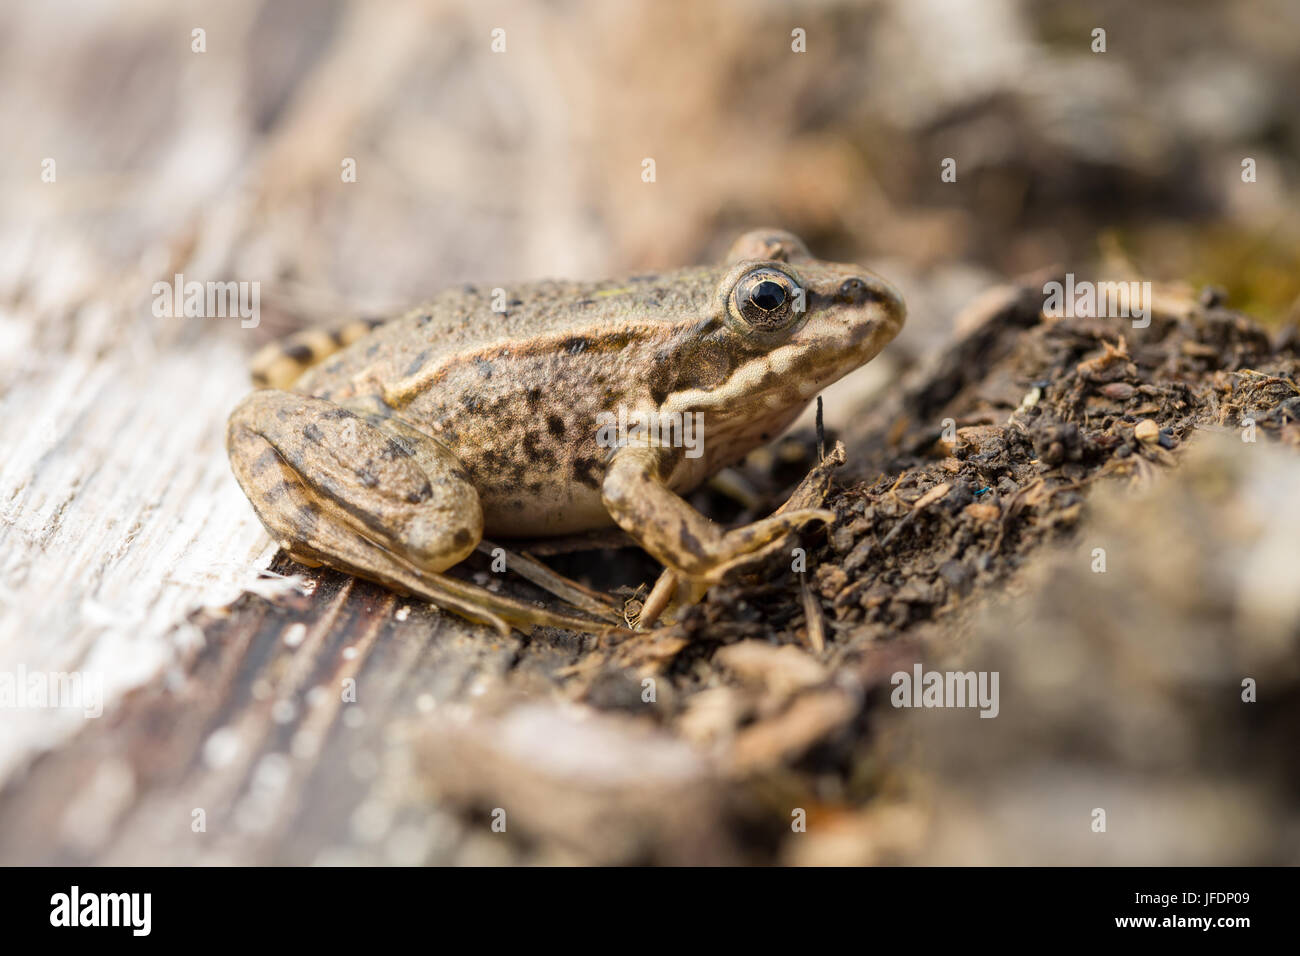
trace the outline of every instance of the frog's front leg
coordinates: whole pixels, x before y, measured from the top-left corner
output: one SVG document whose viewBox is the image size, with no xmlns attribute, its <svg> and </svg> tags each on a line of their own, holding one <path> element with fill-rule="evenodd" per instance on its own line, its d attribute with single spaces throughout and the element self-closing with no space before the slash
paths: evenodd
<svg viewBox="0 0 1300 956">
<path fill-rule="evenodd" d="M 706 587 L 745 557 L 756 555 L 768 544 L 814 520 L 831 523 L 835 514 L 825 509 L 805 508 L 778 513 L 740 528 L 725 530 L 698 512 L 668 486 L 665 480 L 680 449 L 629 446 L 618 449 L 609 463 L 602 489 L 602 501 L 613 519 L 671 572 L 693 585 L 686 599 L 695 601 Z M 663 589 L 657 587 L 643 614 L 642 624 L 651 624 L 663 606 Z"/>
<path fill-rule="evenodd" d="M 297 559 L 314 564 L 325 564 L 422 597 L 472 620 L 494 625 L 501 631 L 538 624 L 597 631 L 609 626 L 571 615 L 548 612 L 438 573 L 468 557 L 482 537 L 483 515 L 477 491 L 457 457 L 436 440 L 403 423 L 301 394 L 268 389 L 252 392 L 230 415 L 227 440 L 233 471 L 264 525 L 282 548 Z"/>
</svg>

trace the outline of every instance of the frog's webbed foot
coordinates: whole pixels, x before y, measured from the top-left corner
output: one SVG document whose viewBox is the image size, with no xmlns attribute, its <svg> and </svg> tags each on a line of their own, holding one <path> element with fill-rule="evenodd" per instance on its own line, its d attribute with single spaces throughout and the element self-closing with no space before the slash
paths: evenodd
<svg viewBox="0 0 1300 956">
<path fill-rule="evenodd" d="M 482 536 L 482 508 L 476 491 L 458 459 L 434 439 L 400 423 L 349 410 L 319 398 L 275 390 L 259 390 L 249 395 L 231 415 L 227 438 L 233 471 L 258 515 L 277 543 L 294 558 L 324 564 L 407 592 L 506 633 L 512 626 L 546 625 L 598 632 L 610 626 L 583 617 L 546 611 L 439 573 L 471 554 Z"/>
<path fill-rule="evenodd" d="M 770 517 L 726 531 L 699 513 L 664 483 L 661 449 L 628 447 L 617 450 L 610 463 L 602 490 L 602 499 L 611 516 L 666 568 L 642 608 L 637 624 L 642 627 L 650 626 L 674 599 L 680 604 L 693 603 L 734 568 L 760 560 L 782 546 L 784 537 L 815 520 L 829 525 L 834 519 L 834 512 L 816 507 L 784 507 Z"/>
</svg>

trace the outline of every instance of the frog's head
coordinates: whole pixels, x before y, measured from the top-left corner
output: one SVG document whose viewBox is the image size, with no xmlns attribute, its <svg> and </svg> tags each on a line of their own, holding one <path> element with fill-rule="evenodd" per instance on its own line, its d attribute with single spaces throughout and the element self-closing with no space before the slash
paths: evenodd
<svg viewBox="0 0 1300 956">
<path fill-rule="evenodd" d="M 767 229 L 747 233 L 734 243 L 714 291 L 710 315 L 697 337 L 677 389 L 683 407 L 704 408 L 746 431 L 748 421 L 768 432 L 788 424 L 819 391 L 871 360 L 903 327 L 906 309 L 900 295 L 889 283 L 859 266 L 815 260 L 801 240 L 786 231 Z"/>
</svg>

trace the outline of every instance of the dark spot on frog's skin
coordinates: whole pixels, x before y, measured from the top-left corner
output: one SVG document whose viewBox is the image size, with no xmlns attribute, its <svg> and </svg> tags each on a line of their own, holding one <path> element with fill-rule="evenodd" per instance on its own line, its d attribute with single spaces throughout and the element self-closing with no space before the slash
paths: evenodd
<svg viewBox="0 0 1300 956">
<path fill-rule="evenodd" d="M 490 479 L 496 487 L 512 489 L 523 482 L 525 474 L 524 464 L 494 450 L 488 450 L 482 454 L 483 467 L 478 471 L 483 475 L 491 475 Z"/>
<path fill-rule="evenodd" d="M 306 363 L 311 361 L 314 355 L 313 349 L 303 344 L 294 344 L 284 348 L 283 352 L 285 356 L 299 363 Z"/>
<path fill-rule="evenodd" d="M 481 411 L 483 404 L 478 395 L 463 395 L 461 398 L 461 404 L 465 411 L 471 413 L 477 413 Z"/>
<path fill-rule="evenodd" d="M 700 542 L 689 530 L 684 522 L 679 527 L 679 542 L 682 548 L 688 553 L 698 556 L 703 556 L 703 551 Z"/>
<path fill-rule="evenodd" d="M 475 365 L 478 370 L 480 375 L 485 379 L 490 379 L 495 370 L 492 363 L 482 358 L 475 358 Z"/>
<path fill-rule="evenodd" d="M 605 341 L 608 350 L 617 351 L 625 348 L 634 341 L 634 333 L 630 331 L 613 332 L 606 336 Z"/>
<path fill-rule="evenodd" d="M 413 360 L 405 372 L 405 376 L 411 376 L 416 374 L 423 366 L 430 356 L 430 350 L 427 349 L 420 352 Z"/>
<path fill-rule="evenodd" d="M 552 414 L 547 416 L 547 427 L 550 434 L 556 438 L 562 438 L 565 433 L 565 426 L 563 420 L 557 415 Z"/>
<path fill-rule="evenodd" d="M 366 349 L 365 354 L 366 358 L 371 358 L 378 353 L 380 346 L 378 342 L 372 344 Z"/>
<path fill-rule="evenodd" d="M 671 373 L 666 360 L 666 356 L 656 355 L 655 365 L 647 383 L 652 400 L 658 405 L 662 405 L 671 389 L 669 377 Z"/>
<path fill-rule="evenodd" d="M 408 458 L 413 457 L 414 453 L 412 449 L 408 447 L 398 439 L 390 436 L 380 453 L 380 457 L 385 460 L 395 460 L 399 458 Z"/>
<path fill-rule="evenodd" d="M 555 464 L 555 456 L 548 448 L 538 446 L 538 435 L 528 431 L 524 436 L 521 445 L 523 452 L 530 462 L 543 464 L 549 466 Z"/>
<path fill-rule="evenodd" d="M 455 533 L 453 540 L 454 547 L 463 547 L 469 543 L 471 539 L 471 535 L 467 529 L 461 528 Z"/>
<path fill-rule="evenodd" d="M 583 307 L 590 306 L 595 304 L 595 300 L 587 298 L 578 301 L 574 304 L 578 307 Z"/>
<path fill-rule="evenodd" d="M 594 489 L 598 489 L 601 485 L 599 474 L 600 464 L 595 458 L 586 457 L 574 461 L 572 468 L 573 479 L 580 483 Z"/>
<path fill-rule="evenodd" d="M 581 353 L 587 349 L 591 344 L 589 339 L 585 337 L 572 337 L 565 340 L 560 343 L 561 347 L 570 355 L 576 355 Z"/>
<path fill-rule="evenodd" d="M 829 309 L 835 305 L 837 301 L 836 294 L 826 294 L 810 288 L 805 287 L 805 307 L 808 312 L 815 314 Z"/>
<path fill-rule="evenodd" d="M 466 284 L 461 287 L 463 292 L 468 295 L 476 295 L 478 291 L 477 287 L 472 284 Z"/>
<path fill-rule="evenodd" d="M 428 500 L 432 497 L 433 491 L 430 483 L 426 481 L 419 489 L 406 495 L 406 501 L 411 504 L 420 504 Z"/>
<path fill-rule="evenodd" d="M 344 408 L 335 407 L 324 412 L 321 417 L 328 420 L 340 420 L 346 418 L 351 417 L 351 413 Z"/>
<path fill-rule="evenodd" d="M 334 361 L 324 368 L 324 372 L 330 375 L 337 375 L 343 367 L 343 363 L 340 361 Z"/>
<path fill-rule="evenodd" d="M 270 504 L 278 501 L 289 493 L 290 487 L 288 483 L 284 481 L 280 481 L 263 491 L 260 496 L 260 501 L 265 504 Z"/>
<path fill-rule="evenodd" d="M 431 313 L 425 313 L 420 316 L 419 321 L 420 325 L 427 325 L 433 321 L 433 317 Z"/>
<path fill-rule="evenodd" d="M 515 299 L 508 302 L 508 305 L 512 307 L 518 306 L 522 306 L 524 303 L 522 299 Z"/>
<path fill-rule="evenodd" d="M 526 390 L 525 397 L 527 404 L 531 407 L 535 407 L 540 403 L 542 396 L 542 390 L 538 387 L 533 386 Z"/>
<path fill-rule="evenodd" d="M 305 439 L 313 443 L 319 443 L 323 440 L 324 436 L 320 429 L 315 424 L 307 424 L 303 429 L 302 433 Z"/>
<path fill-rule="evenodd" d="M 254 459 L 250 467 L 250 471 L 253 476 L 259 476 L 278 462 L 279 456 L 273 448 L 267 448 Z"/>
<path fill-rule="evenodd" d="M 358 479 L 364 487 L 373 488 L 377 486 L 379 482 L 377 476 L 367 468 L 363 468 L 356 469 L 355 473 Z"/>
<path fill-rule="evenodd" d="M 319 520 L 319 509 L 313 504 L 303 504 L 297 509 L 295 524 L 296 530 L 305 537 L 310 536 L 315 530 Z"/>
</svg>

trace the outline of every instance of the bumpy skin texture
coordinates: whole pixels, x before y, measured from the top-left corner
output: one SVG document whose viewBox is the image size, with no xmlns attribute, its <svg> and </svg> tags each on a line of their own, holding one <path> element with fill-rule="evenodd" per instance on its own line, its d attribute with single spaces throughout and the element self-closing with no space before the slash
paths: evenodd
<svg viewBox="0 0 1300 956">
<path fill-rule="evenodd" d="M 779 230 L 759 230 L 738 239 L 726 264 L 596 282 L 540 282 L 504 287 L 506 312 L 493 311 L 493 289 L 468 287 L 444 292 L 420 308 L 366 331 L 353 325 L 344 333 L 315 333 L 310 347 L 299 336 L 276 355 L 258 357 L 263 368 L 317 362 L 285 389 L 255 391 L 231 416 L 228 442 L 235 474 L 269 530 L 294 554 L 389 581 L 373 569 L 376 548 L 422 571 L 441 571 L 470 553 L 483 533 L 522 536 L 576 532 L 619 522 L 666 564 L 691 575 L 755 546 L 753 536 L 724 547 L 721 532 L 676 497 L 785 429 L 819 390 L 868 361 L 899 331 L 905 314 L 901 300 L 888 284 L 858 267 L 813 260 L 800 240 Z M 703 416 L 702 456 L 690 458 L 680 448 L 608 449 L 597 442 L 597 416 L 623 406 L 635 414 L 700 412 Z M 767 296 L 751 301 L 749 290 L 762 278 Z M 785 306 L 769 314 L 756 307 L 784 298 Z"/>
</svg>

